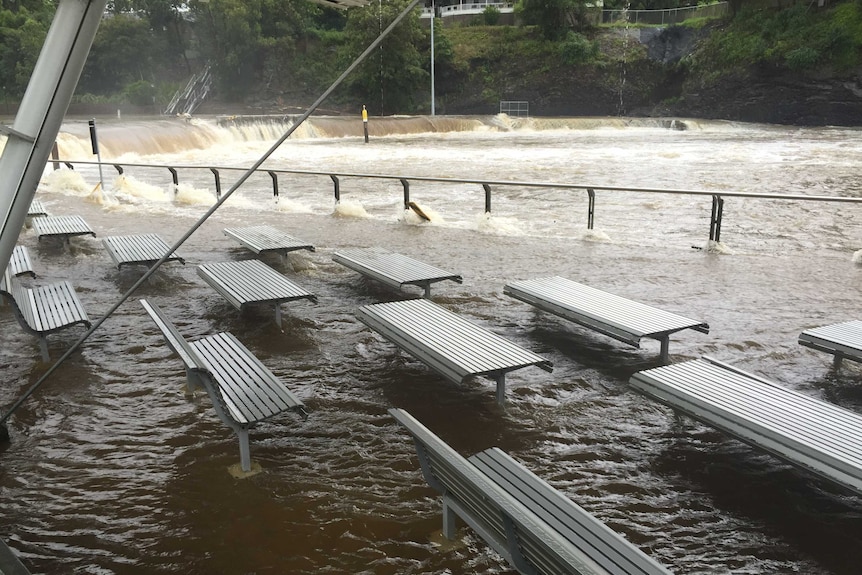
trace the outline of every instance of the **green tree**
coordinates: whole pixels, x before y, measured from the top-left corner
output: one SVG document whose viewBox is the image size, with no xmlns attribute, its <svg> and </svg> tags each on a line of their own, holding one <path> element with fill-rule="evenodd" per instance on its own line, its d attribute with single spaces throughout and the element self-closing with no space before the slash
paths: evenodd
<svg viewBox="0 0 862 575">
<path fill-rule="evenodd" d="M 120 91 L 126 84 L 140 80 L 154 81 L 159 60 L 156 55 L 162 52 L 146 21 L 127 14 L 119 14 L 104 18 L 99 27 L 79 82 L 78 91 L 102 94 L 110 94 Z"/>
<path fill-rule="evenodd" d="M 14 9 L 0 8 L 0 87 L 5 95 L 16 97 L 22 96 L 26 88 L 45 39 L 54 11 L 49 3 L 31 2 L 14 3 Z"/>
<path fill-rule="evenodd" d="M 587 16 L 587 8 L 588 0 L 520 0 L 516 6 L 515 11 L 525 24 L 538 26 L 544 36 L 550 40 L 561 40 L 565 38 L 569 30 L 581 30 L 590 26 Z"/>
<path fill-rule="evenodd" d="M 259 49 L 261 40 L 262 0 L 210 0 L 206 2 L 195 2 L 194 7 L 198 28 L 198 36 L 202 51 L 209 55 L 214 65 L 220 93 L 228 99 L 240 99 L 256 78 L 259 67 Z"/>
<path fill-rule="evenodd" d="M 418 7 L 401 21 L 374 52 L 345 81 L 346 86 L 358 100 L 357 107 L 366 104 L 370 112 L 382 114 L 411 113 L 416 110 L 415 96 L 429 84 L 430 42 L 429 32 L 420 25 Z M 341 51 L 341 61 L 344 69 L 369 46 L 379 35 L 408 5 L 409 0 L 388 0 L 358 8 L 349 8 L 345 31 L 346 42 Z"/>
</svg>

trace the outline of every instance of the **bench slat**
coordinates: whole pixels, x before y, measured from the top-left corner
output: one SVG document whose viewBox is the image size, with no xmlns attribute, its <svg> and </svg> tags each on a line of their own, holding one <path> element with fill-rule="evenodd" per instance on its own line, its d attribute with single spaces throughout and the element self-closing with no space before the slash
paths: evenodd
<svg viewBox="0 0 862 575">
<path fill-rule="evenodd" d="M 170 246 L 157 234 L 139 234 L 141 235 L 115 236 L 103 238 L 102 242 L 116 266 L 120 269 L 123 265 L 140 264 L 151 265 L 157 261 L 170 250 Z M 178 261 L 185 264 L 185 259 L 175 251 L 164 261 Z"/>
<path fill-rule="evenodd" d="M 791 463 L 862 494 L 862 416 L 850 411 L 791 390 L 706 357 L 705 358 L 647 370 L 633 374 L 630 383 L 636 389 L 655 399 Z"/>
<path fill-rule="evenodd" d="M 358 319 L 382 335 L 429 365 L 451 380 L 458 382 L 471 375 L 498 374 L 533 365 L 548 371 L 552 370 L 551 362 L 491 332 L 472 323 L 426 299 L 416 299 L 368 305 L 358 309 Z"/>
<path fill-rule="evenodd" d="M 224 228 L 223 233 L 232 238 L 248 249 L 258 254 L 271 251 L 285 254 L 289 252 L 302 249 L 311 251 L 315 251 L 314 246 L 280 231 L 270 226 L 262 225 L 239 228 Z"/>
<path fill-rule="evenodd" d="M 339 250 L 332 255 L 332 260 L 353 270 L 397 289 L 405 285 L 416 285 L 430 290 L 430 283 L 449 280 L 459 283 L 464 282 L 462 276 L 430 265 L 401 254 L 390 252 L 378 247 L 369 248 L 351 248 Z"/>
</svg>

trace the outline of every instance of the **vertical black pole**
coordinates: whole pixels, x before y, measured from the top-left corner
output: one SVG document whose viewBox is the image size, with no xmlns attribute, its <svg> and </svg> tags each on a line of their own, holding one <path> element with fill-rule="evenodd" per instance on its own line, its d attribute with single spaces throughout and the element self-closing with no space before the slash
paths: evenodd
<svg viewBox="0 0 862 575">
<path fill-rule="evenodd" d="M 218 200 L 221 196 L 221 188 L 220 175 L 218 169 L 210 167 L 210 170 L 214 175 L 215 181 L 216 197 Z"/>
<path fill-rule="evenodd" d="M 482 184 L 485 192 L 485 213 L 491 213 L 491 187 L 487 184 Z"/>
<path fill-rule="evenodd" d="M 334 190 L 335 200 L 336 204 L 340 203 L 340 185 L 338 177 L 334 175 L 330 175 L 334 185 Z"/>
<path fill-rule="evenodd" d="M 272 171 L 268 171 L 269 174 L 272 180 L 273 186 L 273 196 L 277 203 L 279 199 L 279 195 L 278 180 L 277 173 Z"/>
<path fill-rule="evenodd" d="M 587 229 L 592 230 L 594 226 L 595 197 L 595 192 L 593 188 L 588 188 L 587 191 L 589 200 L 588 201 L 588 216 Z"/>
<path fill-rule="evenodd" d="M 400 179 L 403 188 L 404 208 L 405 210 L 410 209 L 410 200 L 409 181 L 405 179 Z"/>
</svg>

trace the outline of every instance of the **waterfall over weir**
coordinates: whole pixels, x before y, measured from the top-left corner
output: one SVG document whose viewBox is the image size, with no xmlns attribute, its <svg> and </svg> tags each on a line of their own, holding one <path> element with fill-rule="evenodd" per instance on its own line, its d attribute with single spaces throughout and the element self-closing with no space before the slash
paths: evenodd
<svg viewBox="0 0 862 575">
<path fill-rule="evenodd" d="M 144 155 L 180 153 L 187 150 L 204 150 L 216 145 L 230 145 L 235 143 L 274 141 L 284 134 L 298 117 L 294 115 L 236 115 L 228 116 L 126 120 L 119 122 L 111 120 L 98 121 L 98 134 L 101 151 L 105 160 L 117 159 L 129 154 Z M 703 121 L 671 118 L 627 118 L 605 117 L 564 118 L 544 117 L 513 117 L 500 114 L 493 116 L 402 116 L 371 117 L 369 121 L 370 138 L 420 137 L 424 134 L 507 132 L 543 132 L 561 130 L 620 129 L 635 127 L 673 129 L 703 129 Z M 352 117 L 318 116 L 310 118 L 292 135 L 290 139 L 321 139 L 360 138 L 364 135 L 361 116 Z M 92 154 L 86 120 L 65 123 L 58 138 L 60 155 L 64 159 L 89 160 Z M 710 129 L 722 123 L 709 122 Z"/>
</svg>

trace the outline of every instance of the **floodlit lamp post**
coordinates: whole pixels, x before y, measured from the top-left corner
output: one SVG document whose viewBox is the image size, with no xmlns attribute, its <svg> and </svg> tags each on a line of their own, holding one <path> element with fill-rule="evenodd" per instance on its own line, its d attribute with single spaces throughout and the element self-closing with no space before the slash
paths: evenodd
<svg viewBox="0 0 862 575">
<path fill-rule="evenodd" d="M 432 13 L 431 16 L 431 38 L 430 61 L 431 83 L 431 116 L 435 116 L 435 53 L 434 30 L 434 23 L 436 15 L 435 0 L 431 0 Z"/>
</svg>

